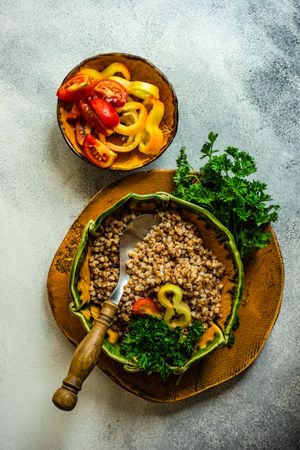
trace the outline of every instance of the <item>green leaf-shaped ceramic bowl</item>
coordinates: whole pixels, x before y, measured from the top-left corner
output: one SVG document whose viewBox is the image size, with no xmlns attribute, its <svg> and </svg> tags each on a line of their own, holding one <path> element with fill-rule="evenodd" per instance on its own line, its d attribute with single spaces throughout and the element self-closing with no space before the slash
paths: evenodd
<svg viewBox="0 0 300 450">
<path fill-rule="evenodd" d="M 167 193 L 161 192 L 147 195 L 128 194 L 108 209 L 100 214 L 95 221 L 90 220 L 83 233 L 82 238 L 72 264 L 69 283 L 69 287 L 73 300 L 70 306 L 71 311 L 80 319 L 87 333 L 92 327 L 93 319 L 84 314 L 89 305 L 83 304 L 77 282 L 81 279 L 81 269 L 89 248 L 94 237 L 99 236 L 104 225 L 115 217 L 120 217 L 125 209 L 141 213 L 148 212 L 152 213 L 158 210 L 177 210 L 182 216 L 195 224 L 199 230 L 204 246 L 213 252 L 219 261 L 223 263 L 226 269 L 222 281 L 223 286 L 221 308 L 222 318 L 218 319 L 211 327 L 206 330 L 196 351 L 183 367 L 172 367 L 173 373 L 179 374 L 185 372 L 190 366 L 221 346 L 227 345 L 233 328 L 241 298 L 244 278 L 242 262 L 231 233 L 209 212 L 203 208 L 177 198 Z M 110 344 L 106 338 L 102 350 L 110 357 L 124 365 L 125 370 L 135 372 L 141 370 L 135 362 L 125 359 L 120 353 L 119 344 Z"/>
</svg>

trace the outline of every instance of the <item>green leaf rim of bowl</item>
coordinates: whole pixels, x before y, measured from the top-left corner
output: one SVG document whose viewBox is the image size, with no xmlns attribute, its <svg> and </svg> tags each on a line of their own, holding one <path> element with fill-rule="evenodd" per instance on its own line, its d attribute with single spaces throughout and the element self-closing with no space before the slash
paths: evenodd
<svg viewBox="0 0 300 450">
<path fill-rule="evenodd" d="M 160 208 L 166 211 L 171 203 L 175 204 L 181 209 L 189 211 L 206 220 L 218 233 L 222 235 L 223 244 L 228 250 L 232 258 L 235 269 L 235 286 L 232 292 L 233 299 L 231 312 L 225 326 L 225 331 L 219 327 L 220 333 L 215 333 L 214 338 L 203 348 L 196 351 L 183 367 L 172 367 L 173 374 L 182 374 L 196 362 L 203 358 L 218 348 L 227 344 L 241 301 L 244 282 L 244 274 L 242 261 L 239 253 L 236 247 L 233 236 L 229 230 L 210 212 L 204 208 L 186 201 L 178 198 L 166 192 L 158 192 L 154 194 L 138 195 L 140 194 L 130 193 L 123 197 L 113 205 L 101 213 L 94 221 L 90 220 L 87 224 L 84 230 L 77 250 L 72 263 L 69 280 L 69 289 L 73 300 L 69 307 L 72 313 L 79 318 L 84 328 L 88 333 L 91 329 L 93 324 L 93 319 L 87 319 L 81 311 L 82 304 L 79 292 L 77 288 L 81 266 L 84 260 L 89 241 L 100 234 L 102 225 L 106 218 L 133 202 L 141 205 L 152 201 Z M 102 349 L 108 356 L 124 365 L 124 369 L 131 372 L 136 372 L 141 370 L 136 363 L 125 358 L 120 354 L 119 345 L 109 343 L 106 337 Z"/>
</svg>

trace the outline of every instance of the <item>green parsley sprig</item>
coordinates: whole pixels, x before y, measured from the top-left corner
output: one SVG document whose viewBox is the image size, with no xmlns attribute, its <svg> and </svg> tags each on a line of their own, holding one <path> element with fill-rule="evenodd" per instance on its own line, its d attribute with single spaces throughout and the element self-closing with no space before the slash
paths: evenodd
<svg viewBox="0 0 300 450">
<path fill-rule="evenodd" d="M 147 317 L 136 317 L 131 320 L 128 331 L 125 335 L 120 347 L 121 354 L 127 358 L 136 362 L 138 366 L 149 374 L 155 372 L 159 373 L 162 378 L 166 378 L 172 373 L 171 366 L 183 367 L 194 351 L 196 342 L 197 343 L 204 332 L 204 328 L 200 322 L 196 321 L 188 327 L 186 334 L 179 326 L 172 330 L 165 321 L 153 316 Z"/>
<path fill-rule="evenodd" d="M 190 165 L 187 158 L 185 147 L 181 148 L 177 163 L 177 168 L 174 178 L 175 187 L 173 195 L 206 208 L 211 212 L 232 232 L 238 249 L 243 257 L 252 250 L 263 248 L 269 243 L 270 233 L 265 230 L 266 226 L 278 219 L 277 211 L 279 206 L 270 204 L 271 198 L 266 192 L 266 184 L 256 180 L 248 180 L 248 176 L 256 172 L 256 165 L 254 159 L 246 152 L 233 147 L 226 148 L 223 154 L 215 155 L 220 151 L 213 148 L 218 135 L 210 132 L 207 140 L 201 149 L 201 159 L 207 159 L 206 163 L 197 173 Z"/>
</svg>

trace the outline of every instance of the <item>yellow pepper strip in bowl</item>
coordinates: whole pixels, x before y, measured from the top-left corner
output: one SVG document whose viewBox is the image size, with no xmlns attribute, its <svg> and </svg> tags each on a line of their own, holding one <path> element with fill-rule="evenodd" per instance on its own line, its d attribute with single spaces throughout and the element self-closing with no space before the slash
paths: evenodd
<svg viewBox="0 0 300 450">
<path fill-rule="evenodd" d="M 121 74 L 125 77 L 124 78 L 118 77 L 117 78 L 124 81 L 130 80 L 130 73 L 128 69 L 124 64 L 115 62 L 117 63 L 113 63 L 101 72 L 95 69 L 90 68 L 86 67 L 80 69 L 79 73 L 82 74 L 87 75 L 95 81 L 99 81 L 103 79 L 112 77 L 115 73 L 123 73 Z"/>
<path fill-rule="evenodd" d="M 90 77 L 93 81 L 99 81 L 103 79 L 102 73 L 94 69 L 86 67 L 87 68 L 84 68 L 80 69 L 79 74 L 82 75 L 86 75 Z"/>
<path fill-rule="evenodd" d="M 135 109 L 131 109 L 131 110 L 123 112 L 121 119 L 123 124 L 128 125 L 135 123 L 138 119 L 138 113 Z M 130 101 L 132 102 L 133 100 L 131 99 Z"/>
<path fill-rule="evenodd" d="M 130 85 L 130 94 L 134 95 L 135 96 L 144 100 L 145 99 L 150 96 L 159 99 L 159 92 L 158 88 L 154 85 L 145 82 L 137 81 L 132 81 Z"/>
<path fill-rule="evenodd" d="M 100 141 L 102 142 L 110 149 L 120 153 L 126 153 L 131 151 L 137 147 L 140 142 L 141 138 L 141 133 L 138 133 L 138 134 L 130 136 L 129 137 L 127 141 L 122 145 L 117 145 L 111 142 L 107 141 L 104 135 L 99 135 L 100 137 Z"/>
<path fill-rule="evenodd" d="M 114 131 L 120 134 L 127 136 L 135 135 L 139 133 L 145 126 L 148 113 L 146 107 L 142 103 L 138 102 L 128 102 L 122 107 L 117 109 L 118 113 L 126 112 L 131 110 L 135 110 L 139 111 L 137 120 L 133 123 L 128 125 L 121 123 L 117 125 L 114 129 Z M 122 114 L 119 121 L 122 122 Z"/>
<path fill-rule="evenodd" d="M 111 76 L 110 79 L 118 82 L 123 85 L 123 86 L 127 91 L 128 93 L 144 100 L 149 97 L 151 97 L 159 99 L 159 89 L 155 85 L 148 83 L 140 81 L 128 81 L 120 77 L 115 76 Z"/>
<path fill-rule="evenodd" d="M 161 287 L 158 293 L 158 299 L 162 306 L 166 308 L 164 319 L 172 329 L 178 326 L 183 327 L 190 325 L 191 321 L 191 311 L 188 305 L 182 301 L 183 293 L 182 288 L 172 284 L 168 284 Z M 171 320 L 175 313 L 179 314 L 181 316 L 177 319 Z"/>
<path fill-rule="evenodd" d="M 128 80 L 121 77 L 115 76 L 110 76 L 109 79 L 117 82 L 121 84 L 126 90 L 129 95 L 129 90 L 131 83 L 131 81 L 128 81 Z"/>
<path fill-rule="evenodd" d="M 141 133 L 137 133 L 139 134 L 129 136 L 125 143 L 121 145 L 117 145 L 112 142 L 106 140 L 105 136 L 100 134 L 99 137 L 100 141 L 104 143 L 110 149 L 120 153 L 126 153 L 131 151 L 137 147 L 141 139 Z M 138 119 L 138 112 L 135 110 L 130 110 L 122 114 L 122 123 L 127 125 L 135 123 Z"/>
<path fill-rule="evenodd" d="M 117 73 L 121 73 L 124 77 L 126 80 L 130 80 L 130 73 L 128 69 L 125 65 L 121 63 L 115 62 L 110 65 L 105 69 L 101 72 L 102 77 L 104 78 L 108 78 L 112 76 Z"/>
<path fill-rule="evenodd" d="M 148 115 L 146 122 L 145 129 L 142 133 L 142 137 L 139 144 L 139 149 L 142 153 L 147 154 L 157 154 L 163 146 L 163 133 L 159 126 L 164 114 L 164 105 L 161 101 L 157 99 L 149 98 L 146 103 L 152 103 L 152 108 Z"/>
</svg>

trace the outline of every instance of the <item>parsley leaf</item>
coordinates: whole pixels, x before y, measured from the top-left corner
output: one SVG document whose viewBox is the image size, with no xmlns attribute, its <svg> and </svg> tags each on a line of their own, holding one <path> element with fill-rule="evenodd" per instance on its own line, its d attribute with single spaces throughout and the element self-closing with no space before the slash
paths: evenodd
<svg viewBox="0 0 300 450">
<path fill-rule="evenodd" d="M 177 168 L 174 178 L 174 195 L 178 197 L 208 209 L 231 231 L 242 257 L 253 250 L 265 247 L 269 241 L 269 233 L 265 231 L 266 226 L 277 219 L 279 206 L 268 204 L 272 199 L 266 192 L 266 184 L 256 180 L 249 180 L 248 177 L 256 172 L 256 165 L 254 159 L 246 152 L 233 147 L 226 148 L 223 153 L 216 155 L 219 151 L 213 148 L 218 135 L 210 132 L 206 141 L 200 151 L 201 155 L 200 159 L 207 159 L 205 165 L 201 167 L 198 173 L 190 166 L 184 146 L 181 150 L 177 163 Z"/>
<path fill-rule="evenodd" d="M 125 336 L 120 346 L 121 353 L 128 359 L 135 361 L 141 369 L 145 370 L 149 374 L 155 372 L 159 373 L 164 380 L 172 373 L 171 366 L 177 366 L 182 367 L 190 357 L 194 350 L 196 344 L 204 332 L 202 324 L 198 321 L 189 326 L 185 335 L 180 327 L 173 329 L 169 328 L 168 324 L 162 320 L 154 316 L 144 317 L 136 317 L 131 320 L 128 332 Z"/>
</svg>

